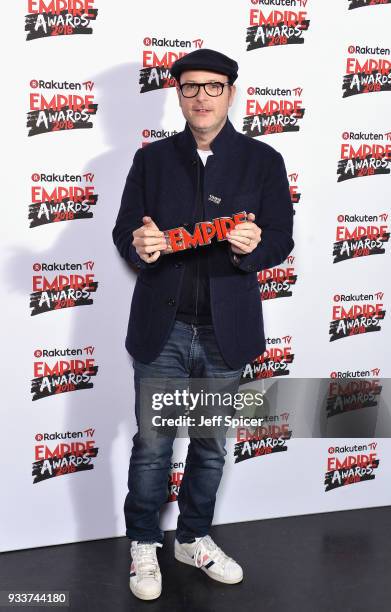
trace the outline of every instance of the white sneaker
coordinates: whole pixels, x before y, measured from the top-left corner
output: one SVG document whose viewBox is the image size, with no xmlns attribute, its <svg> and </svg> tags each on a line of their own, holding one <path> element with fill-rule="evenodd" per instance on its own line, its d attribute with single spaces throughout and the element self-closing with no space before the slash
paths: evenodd
<svg viewBox="0 0 391 612">
<path fill-rule="evenodd" d="M 148 543 L 134 540 L 132 541 L 130 550 L 132 559 L 130 567 L 129 583 L 130 589 L 136 597 L 145 600 L 150 600 L 155 599 L 160 596 L 162 589 L 162 579 L 156 553 L 156 547 L 162 547 L 162 544 L 156 542 L 152 543 Z"/>
<path fill-rule="evenodd" d="M 243 578 L 243 572 L 241 566 L 223 552 L 215 543 L 209 535 L 205 535 L 207 536 L 195 538 L 195 542 L 191 543 L 180 543 L 175 538 L 174 551 L 174 555 L 177 560 L 201 569 L 212 578 L 218 581 L 229 584 L 234 584 L 240 582 Z"/>
</svg>

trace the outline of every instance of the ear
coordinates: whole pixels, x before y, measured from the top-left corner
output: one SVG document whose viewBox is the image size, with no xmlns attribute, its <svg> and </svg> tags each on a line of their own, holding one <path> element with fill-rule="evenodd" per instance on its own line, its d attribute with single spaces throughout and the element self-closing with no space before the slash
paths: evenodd
<svg viewBox="0 0 391 612">
<path fill-rule="evenodd" d="M 179 104 L 181 107 L 181 94 L 178 82 L 176 80 L 175 85 L 176 91 L 178 99 Z"/>
<path fill-rule="evenodd" d="M 236 87 L 234 84 L 230 86 L 229 102 L 229 106 L 232 106 L 236 93 Z"/>
</svg>

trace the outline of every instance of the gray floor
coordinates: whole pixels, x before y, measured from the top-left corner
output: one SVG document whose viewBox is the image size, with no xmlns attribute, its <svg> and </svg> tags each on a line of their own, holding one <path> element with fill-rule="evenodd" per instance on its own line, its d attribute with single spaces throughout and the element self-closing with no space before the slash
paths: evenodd
<svg viewBox="0 0 391 612">
<path fill-rule="evenodd" d="M 163 592 L 159 599 L 151 602 L 143 602 L 135 598 L 128 589 L 129 546 L 127 538 L 110 539 L 4 553 L 0 557 L 0 589 L 68 590 L 70 594 L 70 609 L 82 612 L 118 612 L 147 610 L 151 612 L 247 612 L 361 612 L 388 612 L 391 608 L 391 507 L 319 514 L 218 526 L 212 528 L 211 535 L 220 546 L 244 567 L 244 581 L 238 585 L 224 585 L 213 581 L 201 571 L 178 562 L 174 558 L 172 552 L 174 532 L 167 532 L 163 549 L 157 549 L 163 580 Z"/>
</svg>

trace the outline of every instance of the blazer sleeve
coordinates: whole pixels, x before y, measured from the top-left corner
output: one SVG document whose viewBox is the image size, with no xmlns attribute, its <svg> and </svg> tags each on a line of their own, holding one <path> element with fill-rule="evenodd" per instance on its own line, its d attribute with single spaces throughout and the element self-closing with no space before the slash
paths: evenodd
<svg viewBox="0 0 391 612">
<path fill-rule="evenodd" d="M 138 149 L 135 154 L 132 165 L 127 176 L 115 225 L 112 231 L 112 235 L 113 241 L 122 257 L 139 268 L 143 269 L 157 266 L 161 258 L 160 256 L 155 262 L 147 263 L 139 256 L 133 244 L 133 231 L 142 226 L 142 219 L 146 214 L 145 210 L 144 191 L 144 179 L 143 158 L 142 149 Z"/>
<path fill-rule="evenodd" d="M 271 161 L 264 183 L 260 211 L 256 217 L 255 222 L 262 230 L 260 242 L 252 252 L 244 255 L 236 255 L 230 247 L 230 259 L 234 266 L 245 272 L 251 272 L 273 267 L 283 262 L 292 250 L 294 246 L 294 241 L 292 237 L 293 229 L 293 207 L 285 165 L 282 155 L 276 152 Z"/>
</svg>

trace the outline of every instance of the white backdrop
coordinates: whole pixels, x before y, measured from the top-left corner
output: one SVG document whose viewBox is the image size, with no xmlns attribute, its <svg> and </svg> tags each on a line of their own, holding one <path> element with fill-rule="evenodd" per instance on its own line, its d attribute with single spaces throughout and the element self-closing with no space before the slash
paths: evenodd
<svg viewBox="0 0 391 612">
<path fill-rule="evenodd" d="M 183 128 L 184 122 L 165 66 L 150 66 L 201 46 L 220 50 L 239 61 L 238 95 L 229 117 L 240 132 L 247 125 L 267 124 L 260 135 L 247 126 L 245 132 L 274 146 L 285 159 L 295 208 L 294 251 L 273 274 L 291 280 L 283 285 L 264 284 L 273 271 L 259 274 L 266 334 L 273 349 L 281 349 L 286 359 L 274 361 L 276 353 L 268 352 L 247 367 L 242 389 L 263 385 L 250 374 L 269 372 L 268 386 L 283 376 L 274 405 L 277 429 L 268 433 L 277 440 L 285 424 L 290 433 L 280 443 L 285 452 L 256 452 L 235 463 L 235 439 L 228 440 L 225 472 L 219 493 L 214 523 L 222 523 L 390 504 L 391 450 L 389 439 L 389 408 L 385 391 L 389 389 L 390 287 L 389 273 L 390 135 L 390 6 L 357 0 L 299 0 L 276 6 L 266 2 L 213 2 L 129 3 L 107 0 L 80 2 L 93 19 L 71 14 L 64 31 L 61 15 L 49 18 L 38 0 L 9 4 L 2 39 L 4 92 L 2 98 L 3 164 L 2 283 L 3 322 L 2 489 L 2 551 L 125 535 L 123 507 L 134 422 L 133 369 L 123 343 L 136 273 L 117 254 L 111 236 L 127 173 L 137 148 Z M 370 379 L 375 400 L 359 397 L 354 413 L 328 415 L 324 398 L 334 394 L 329 379 Z M 176 440 L 173 459 L 172 500 L 162 510 L 162 528 L 175 529 L 177 512 L 175 492 L 183 470 L 187 440 Z M 338 330 L 336 339 L 329 333 L 333 318 L 358 316 L 337 308 L 370 305 L 367 319 L 351 333 Z M 362 468 L 356 480 L 337 471 L 352 464 Z M 288 106 L 296 101 L 297 115 L 266 114 Z M 334 484 L 347 477 L 352 486 L 329 487 L 328 477 Z M 332 251 L 351 254 L 335 263 Z M 356 389 L 344 388 L 343 393 L 354 401 Z M 68 13 L 71 2 L 56 3 Z M 69 108 L 76 101 L 90 110 Z M 268 25 L 257 29 L 263 15 Z M 350 323 L 344 320 L 338 324 L 346 330 Z M 364 159 L 350 159 L 359 151 Z M 352 165 L 363 168 L 349 174 Z"/>
</svg>

